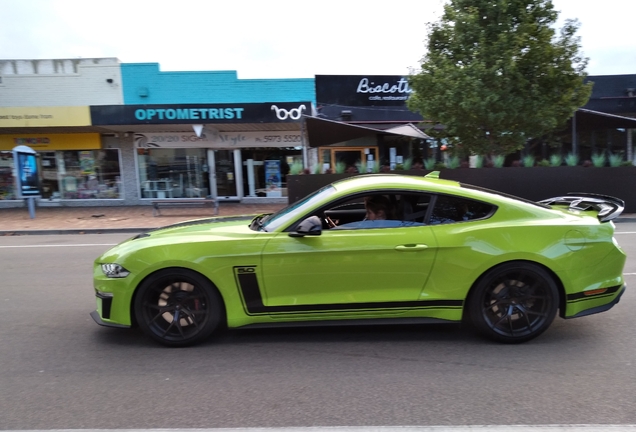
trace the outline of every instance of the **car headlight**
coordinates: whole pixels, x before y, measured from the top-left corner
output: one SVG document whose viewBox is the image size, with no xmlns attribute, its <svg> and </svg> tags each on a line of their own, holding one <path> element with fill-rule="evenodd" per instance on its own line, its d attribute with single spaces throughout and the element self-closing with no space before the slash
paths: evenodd
<svg viewBox="0 0 636 432">
<path fill-rule="evenodd" d="M 101 264 L 102 271 L 107 277 L 112 278 L 124 278 L 130 274 L 130 272 L 120 265 L 113 263 L 109 263 L 105 264 Z"/>
</svg>

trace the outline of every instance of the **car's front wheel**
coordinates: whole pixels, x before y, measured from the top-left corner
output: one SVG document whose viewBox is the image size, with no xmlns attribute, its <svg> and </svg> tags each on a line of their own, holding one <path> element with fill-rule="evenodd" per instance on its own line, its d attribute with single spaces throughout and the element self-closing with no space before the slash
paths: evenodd
<svg viewBox="0 0 636 432">
<path fill-rule="evenodd" d="M 468 308 L 469 316 L 473 324 L 480 333 L 489 338 L 503 343 L 518 343 L 527 341 L 536 337 L 545 331 L 555 318 L 558 307 L 559 292 L 553 277 L 543 268 L 535 264 L 524 262 L 511 262 L 494 268 L 487 272 L 479 281 L 469 297 Z"/>
<path fill-rule="evenodd" d="M 135 316 L 140 327 L 145 333 L 158 342 L 167 346 L 177 347 L 192 345 L 200 342 L 209 337 L 221 322 L 223 308 L 220 296 L 214 286 L 200 274 L 184 269 L 175 268 L 162 270 L 149 276 L 140 286 L 136 295 L 134 305 Z"/>
</svg>

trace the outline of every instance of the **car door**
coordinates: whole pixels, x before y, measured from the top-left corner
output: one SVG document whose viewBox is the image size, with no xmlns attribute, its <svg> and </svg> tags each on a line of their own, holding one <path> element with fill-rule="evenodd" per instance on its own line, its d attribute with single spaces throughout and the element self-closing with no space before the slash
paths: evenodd
<svg viewBox="0 0 636 432">
<path fill-rule="evenodd" d="M 302 312 L 389 310 L 397 313 L 410 307 L 419 299 L 434 262 L 437 246 L 430 227 L 423 224 L 408 224 L 404 227 L 394 223 L 384 227 L 324 230 L 318 236 L 292 237 L 287 233 L 280 233 L 267 243 L 262 254 L 263 304 L 274 312 Z"/>
</svg>

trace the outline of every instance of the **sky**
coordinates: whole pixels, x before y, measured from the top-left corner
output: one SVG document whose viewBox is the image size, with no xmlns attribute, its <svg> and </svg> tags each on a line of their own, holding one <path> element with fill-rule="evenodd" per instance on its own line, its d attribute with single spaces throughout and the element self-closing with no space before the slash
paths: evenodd
<svg viewBox="0 0 636 432">
<path fill-rule="evenodd" d="M 439 20 L 444 0 L 262 0 L 0 0 L 0 59 L 46 59 L 115 57 L 124 63 L 159 63 L 161 71 L 207 71 L 236 70 L 239 78 L 311 78 L 317 75 L 406 75 L 417 68 L 425 52 L 426 24 Z M 587 73 L 593 75 L 636 74 L 636 38 L 633 21 L 636 14 L 636 0 L 553 0 L 555 10 L 560 11 L 558 28 L 566 18 L 579 19 L 583 55 L 589 58 Z"/>
</svg>

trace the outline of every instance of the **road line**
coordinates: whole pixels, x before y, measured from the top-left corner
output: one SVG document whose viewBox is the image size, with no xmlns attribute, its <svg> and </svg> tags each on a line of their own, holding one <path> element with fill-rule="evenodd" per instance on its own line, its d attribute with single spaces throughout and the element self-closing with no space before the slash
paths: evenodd
<svg viewBox="0 0 636 432">
<path fill-rule="evenodd" d="M 636 425 L 632 424 L 620 425 L 585 425 L 484 425 L 462 426 L 373 426 L 361 427 L 357 426 L 349 427 L 315 427 L 247 428 L 181 429 L 63 429 L 41 430 L 8 430 L 2 432 L 492 432 L 505 432 L 509 431 L 517 432 L 636 432 Z"/>
<path fill-rule="evenodd" d="M 103 246 L 115 246 L 116 244 L 80 244 L 58 245 L 5 245 L 7 246 L 0 245 L 0 249 L 7 248 L 35 248 L 58 247 L 80 247 Z"/>
</svg>

